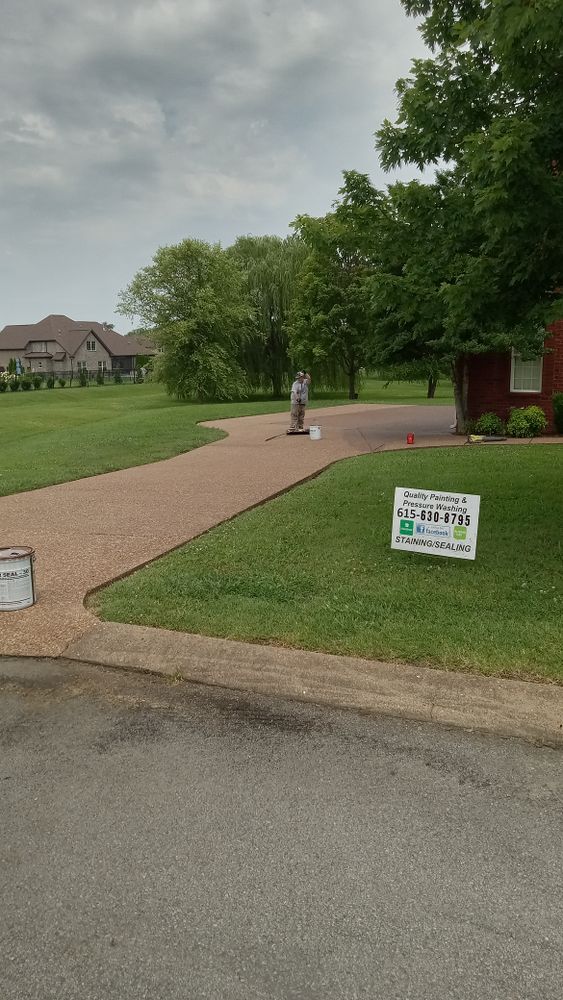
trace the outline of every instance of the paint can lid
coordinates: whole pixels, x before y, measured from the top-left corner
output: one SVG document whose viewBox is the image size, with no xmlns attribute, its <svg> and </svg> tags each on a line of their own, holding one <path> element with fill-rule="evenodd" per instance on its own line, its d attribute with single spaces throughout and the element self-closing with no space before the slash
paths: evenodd
<svg viewBox="0 0 563 1000">
<path fill-rule="evenodd" d="M 34 549 L 28 546 L 10 546 L 6 547 L 0 547 L 0 560 L 2 561 L 19 559 L 34 555 Z"/>
</svg>

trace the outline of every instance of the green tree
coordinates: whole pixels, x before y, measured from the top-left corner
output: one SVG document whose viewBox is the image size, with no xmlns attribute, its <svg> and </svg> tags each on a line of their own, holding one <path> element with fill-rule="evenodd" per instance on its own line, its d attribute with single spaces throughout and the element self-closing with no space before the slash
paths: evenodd
<svg viewBox="0 0 563 1000">
<path fill-rule="evenodd" d="M 151 329 L 151 337 L 164 351 L 155 361 L 155 372 L 170 393 L 180 399 L 196 398 L 225 400 L 243 396 L 247 393 L 247 379 L 239 361 L 241 347 L 247 337 L 251 314 L 242 274 L 234 259 L 219 246 L 196 240 L 185 240 L 177 245 L 160 248 L 154 256 L 152 264 L 137 273 L 130 284 L 120 295 L 118 312 L 129 317 L 139 317 L 144 327 Z"/>
<path fill-rule="evenodd" d="M 378 134 L 378 147 L 386 169 L 412 162 L 420 167 L 445 162 L 447 169 L 439 175 L 435 189 L 441 200 L 441 221 L 426 243 L 444 261 L 450 255 L 439 292 L 444 304 L 443 326 L 454 347 L 454 380 L 459 406 L 463 399 L 468 354 L 513 346 L 529 355 L 542 349 L 545 323 L 563 314 L 563 304 L 558 290 L 563 286 L 563 126 L 563 4 L 555 0 L 401 0 L 408 14 L 423 17 L 421 32 L 432 53 L 430 58 L 414 61 L 410 78 L 398 81 L 399 109 L 396 123 L 385 122 Z"/>
<path fill-rule="evenodd" d="M 272 389 L 274 396 L 281 396 L 286 382 L 292 372 L 287 325 L 291 308 L 295 297 L 296 287 L 307 250 L 301 240 L 294 236 L 283 239 L 276 236 L 244 236 L 238 238 L 229 251 L 244 273 L 254 313 L 253 331 L 244 348 L 243 363 L 251 382 L 256 386 Z"/>
<path fill-rule="evenodd" d="M 346 218 L 342 218 L 336 210 L 321 218 L 314 218 L 304 215 L 299 216 L 293 225 L 308 250 L 308 255 L 304 263 L 291 318 L 291 343 L 293 353 L 304 360 L 314 373 L 316 369 L 325 374 L 333 381 L 335 367 L 343 372 L 347 381 L 349 398 L 355 398 L 359 373 L 366 363 L 371 335 L 371 301 L 369 284 L 365 280 L 372 270 L 370 260 L 358 245 L 356 234 Z"/>
</svg>

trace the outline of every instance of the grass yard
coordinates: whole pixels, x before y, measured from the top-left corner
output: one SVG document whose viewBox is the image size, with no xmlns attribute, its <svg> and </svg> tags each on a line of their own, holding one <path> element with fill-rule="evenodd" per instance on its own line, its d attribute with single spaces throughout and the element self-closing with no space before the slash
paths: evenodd
<svg viewBox="0 0 563 1000">
<path fill-rule="evenodd" d="M 366 657 L 407 661 L 506 676 L 541 678 L 563 683 L 563 489 L 563 447 L 544 445 L 462 448 L 369 455 L 339 463 L 314 480 L 222 526 L 95 596 L 96 609 L 104 619 Z M 395 485 L 476 493 L 482 496 L 477 560 L 472 562 L 390 550 L 392 500 Z"/>
<path fill-rule="evenodd" d="M 221 437 L 221 432 L 197 426 L 197 421 L 288 410 L 288 401 L 274 401 L 265 398 L 236 403 L 202 405 L 178 402 L 168 397 L 160 385 L 146 383 L 137 385 L 95 386 L 0 394 L 0 496 L 168 458 Z M 392 384 L 386 390 L 381 382 L 369 380 L 361 397 L 361 402 L 380 401 L 399 403 L 423 402 L 425 389 L 421 384 Z M 332 395 L 321 393 L 311 405 L 324 406 L 347 402 L 345 393 Z M 438 403 L 451 403 L 451 388 L 446 383 L 438 388 Z"/>
</svg>

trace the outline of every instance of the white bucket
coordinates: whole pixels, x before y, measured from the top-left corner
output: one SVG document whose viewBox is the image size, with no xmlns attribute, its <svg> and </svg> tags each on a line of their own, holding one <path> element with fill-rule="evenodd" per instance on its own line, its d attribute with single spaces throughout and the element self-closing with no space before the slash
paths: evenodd
<svg viewBox="0 0 563 1000">
<path fill-rule="evenodd" d="M 16 611 L 32 606 L 36 601 L 33 565 L 35 557 L 34 550 L 26 546 L 12 546 L 0 548 L 0 611 Z"/>
<path fill-rule="evenodd" d="M 322 438 L 321 427 L 320 425 L 311 425 L 309 435 L 311 440 L 319 440 Z"/>
</svg>

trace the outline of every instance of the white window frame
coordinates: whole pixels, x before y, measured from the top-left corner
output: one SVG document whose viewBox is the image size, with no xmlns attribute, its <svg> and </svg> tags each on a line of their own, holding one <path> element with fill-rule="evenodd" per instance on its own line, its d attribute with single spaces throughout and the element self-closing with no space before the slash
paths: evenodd
<svg viewBox="0 0 563 1000">
<path fill-rule="evenodd" d="M 88 371 L 87 365 L 87 361 L 79 361 L 77 362 L 78 368 L 78 372 L 83 371 Z"/>
<path fill-rule="evenodd" d="M 87 352 L 92 352 L 96 351 L 96 343 L 95 339 L 93 340 L 87 339 L 86 342 L 86 348 Z"/>
<path fill-rule="evenodd" d="M 98 370 L 105 371 L 103 372 L 107 371 L 107 364 L 105 360 L 102 360 L 98 361 Z"/>
<path fill-rule="evenodd" d="M 519 352 L 512 349 L 511 356 L 510 383 L 510 392 L 516 394 L 533 394 L 537 395 L 541 394 L 543 385 L 543 354 L 537 358 L 532 358 L 522 361 Z M 539 368 L 538 373 L 539 379 L 539 384 L 537 388 L 519 388 L 515 386 L 516 372 L 516 367 L 519 362 L 523 365 L 530 364 L 537 364 L 539 361 Z"/>
</svg>

